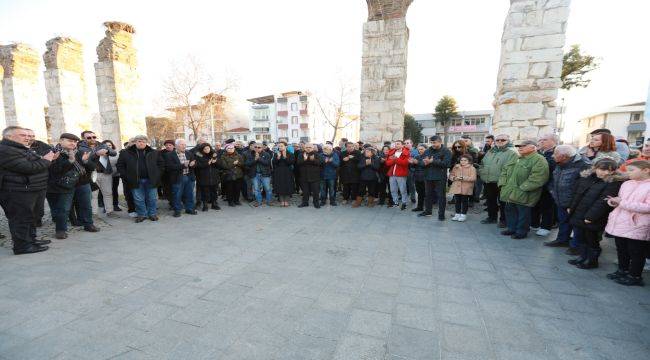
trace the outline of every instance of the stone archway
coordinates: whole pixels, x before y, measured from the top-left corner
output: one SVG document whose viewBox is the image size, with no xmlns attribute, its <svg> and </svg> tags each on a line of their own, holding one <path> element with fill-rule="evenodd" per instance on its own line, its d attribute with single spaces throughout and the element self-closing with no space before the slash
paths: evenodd
<svg viewBox="0 0 650 360">
<path fill-rule="evenodd" d="M 560 79 L 566 27 L 569 13 L 570 0 L 510 0 L 510 8 L 504 24 L 501 57 L 497 79 L 497 88 L 493 104 L 495 111 L 493 127 L 495 132 L 508 133 L 513 139 L 537 137 L 540 133 L 554 132 L 557 115 L 556 99 L 562 83 Z M 364 142 L 379 143 L 402 138 L 405 96 L 409 31 L 405 19 L 406 13 L 413 0 L 366 0 L 368 7 L 368 21 L 364 24 L 360 103 L 361 107 L 360 137 Z"/>
</svg>

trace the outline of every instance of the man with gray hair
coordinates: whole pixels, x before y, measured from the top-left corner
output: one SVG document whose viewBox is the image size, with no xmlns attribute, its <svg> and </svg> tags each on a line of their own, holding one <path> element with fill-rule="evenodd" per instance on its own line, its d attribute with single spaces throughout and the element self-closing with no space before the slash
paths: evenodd
<svg viewBox="0 0 650 360">
<path fill-rule="evenodd" d="M 124 177 L 125 192 L 130 191 L 132 192 L 137 214 L 135 220 L 136 223 L 142 223 L 147 217 L 152 221 L 158 221 L 157 210 L 157 187 L 160 185 L 161 175 L 164 170 L 164 163 L 159 152 L 155 150 L 148 145 L 148 138 L 144 135 L 139 135 L 134 137 L 131 145 L 121 152 L 116 165 L 119 173 Z"/>
<path fill-rule="evenodd" d="M 171 187 L 171 192 L 173 200 L 172 203 L 174 211 L 174 217 L 180 217 L 184 207 L 185 214 L 196 215 L 194 191 L 195 185 L 195 180 L 194 169 L 196 162 L 194 153 L 186 149 L 186 143 L 184 139 L 176 139 L 175 144 L 175 150 L 163 154 L 166 174 Z"/>
<path fill-rule="evenodd" d="M 555 168 L 555 162 L 553 159 L 554 150 L 560 140 L 556 134 L 550 133 L 541 136 L 538 141 L 538 152 L 545 157 L 549 166 L 549 179 L 542 189 L 542 193 L 540 199 L 531 212 L 531 230 L 536 232 L 536 235 L 544 237 L 549 235 L 554 221 L 555 203 L 549 191 L 550 186 L 552 179 L 552 174 Z"/>
<path fill-rule="evenodd" d="M 42 156 L 38 155 L 28 147 L 29 141 L 29 134 L 26 129 L 16 126 L 11 126 L 4 129 L 2 133 L 3 138 L 0 142 L 0 205 L 3 209 L 8 221 L 13 243 L 13 252 L 17 255 L 44 251 L 48 249 L 46 245 L 49 241 L 36 241 L 36 229 L 34 225 L 34 218 L 36 203 L 40 194 L 47 188 L 48 176 L 48 169 L 51 162 L 59 156 L 51 151 Z"/>
<path fill-rule="evenodd" d="M 479 172 L 481 180 L 483 181 L 486 194 L 486 201 L 488 213 L 488 217 L 480 222 L 483 224 L 490 224 L 499 222 L 499 227 L 505 227 L 505 203 L 499 200 L 499 196 L 500 190 L 498 186 L 498 182 L 503 166 L 512 160 L 517 158 L 517 153 L 513 151 L 509 136 L 505 134 L 500 134 L 496 136 L 494 144 L 483 157 L 479 166 Z"/>
<path fill-rule="evenodd" d="M 578 255 L 577 245 L 580 235 L 579 228 L 573 228 L 569 221 L 569 214 L 567 210 L 572 201 L 574 188 L 576 183 L 580 177 L 580 172 L 590 167 L 590 162 L 584 155 L 578 154 L 576 149 L 572 146 L 568 145 L 557 145 L 552 156 L 556 165 L 552 175 L 552 181 L 550 185 L 550 192 L 556 204 L 559 227 L 557 236 L 555 240 L 543 244 L 552 247 L 562 247 L 569 246 L 567 253 L 571 255 Z M 573 237 L 570 236 L 573 229 Z"/>
</svg>

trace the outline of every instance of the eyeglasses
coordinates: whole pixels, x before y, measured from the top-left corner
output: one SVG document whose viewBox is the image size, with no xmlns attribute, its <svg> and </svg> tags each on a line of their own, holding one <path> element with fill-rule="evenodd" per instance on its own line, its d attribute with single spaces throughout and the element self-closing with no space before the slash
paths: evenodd
<svg viewBox="0 0 650 360">
<path fill-rule="evenodd" d="M 89 140 L 92 139 L 97 139 L 97 136 L 87 136 L 89 137 L 85 137 L 85 139 Z"/>
<path fill-rule="evenodd" d="M 508 140 L 504 139 L 497 139 L 494 141 L 499 142 L 505 142 Z"/>
</svg>

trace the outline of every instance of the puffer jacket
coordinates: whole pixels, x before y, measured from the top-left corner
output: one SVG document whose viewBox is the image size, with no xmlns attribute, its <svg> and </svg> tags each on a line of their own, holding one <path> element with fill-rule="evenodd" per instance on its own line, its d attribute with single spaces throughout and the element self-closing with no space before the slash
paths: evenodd
<svg viewBox="0 0 650 360">
<path fill-rule="evenodd" d="M 502 171 L 498 184 L 501 189 L 500 196 L 500 200 L 509 203 L 531 207 L 535 206 L 541 197 L 542 189 L 548 179 L 549 173 L 548 164 L 543 156 L 535 152 L 523 157 L 515 158 L 503 167 Z"/>
<path fill-rule="evenodd" d="M 371 159 L 363 156 L 358 163 L 358 166 L 360 170 L 360 181 L 378 181 L 378 172 L 381 167 L 381 164 L 379 159 L 376 155 L 372 155 Z M 366 160 L 371 160 L 370 165 L 366 164 Z"/>
<path fill-rule="evenodd" d="M 550 192 L 557 205 L 561 208 L 568 208 L 570 205 L 574 194 L 573 191 L 582 171 L 587 170 L 590 166 L 590 161 L 585 157 L 577 153 L 569 162 L 563 165 L 561 164 L 557 164 L 553 172 L 553 178 L 550 187 Z"/>
<path fill-rule="evenodd" d="M 0 190 L 5 191 L 30 192 L 35 191 L 41 191 L 47 189 L 48 175 L 48 169 L 51 163 L 50 161 L 43 159 L 33 151 L 21 144 L 4 138 L 0 143 Z"/>
<path fill-rule="evenodd" d="M 570 223 L 574 226 L 593 231 L 600 231 L 604 229 L 608 218 L 608 214 L 613 209 L 607 203 L 607 196 L 616 197 L 620 188 L 623 178 L 618 172 L 603 179 L 598 178 L 593 170 L 582 171 L 581 177 L 578 181 L 570 207 Z M 589 224 L 585 223 L 584 220 L 590 220 Z"/>
<path fill-rule="evenodd" d="M 337 170 L 340 165 L 340 160 L 339 156 L 336 152 L 332 152 L 330 155 L 322 154 L 321 155 L 323 159 L 323 166 L 321 172 L 321 180 L 335 180 L 337 176 Z M 326 160 L 332 160 L 327 162 Z"/>
<path fill-rule="evenodd" d="M 451 171 L 450 177 L 453 181 L 449 191 L 450 194 L 467 195 L 472 195 L 474 188 L 474 184 L 477 178 L 475 166 L 471 165 L 464 167 L 457 163 Z M 464 178 L 462 180 L 458 179 L 460 177 Z"/>
<path fill-rule="evenodd" d="M 488 151 L 483 158 L 479 166 L 479 175 L 482 180 L 487 183 L 498 183 L 503 167 L 511 161 L 517 158 L 518 154 L 508 145 L 502 148 L 499 148 L 495 146 Z"/>
<path fill-rule="evenodd" d="M 650 178 L 642 181 L 630 180 L 624 182 L 621 187 L 618 195 L 621 199 L 619 204 L 609 215 L 607 225 L 605 229 L 608 234 L 615 236 L 638 240 L 650 241 Z"/>
<path fill-rule="evenodd" d="M 388 168 L 387 176 L 407 177 L 409 172 L 409 162 L 410 154 L 407 149 L 403 148 L 400 156 L 394 159 L 394 157 L 397 151 L 396 149 L 390 149 L 389 153 L 385 163 Z"/>
</svg>

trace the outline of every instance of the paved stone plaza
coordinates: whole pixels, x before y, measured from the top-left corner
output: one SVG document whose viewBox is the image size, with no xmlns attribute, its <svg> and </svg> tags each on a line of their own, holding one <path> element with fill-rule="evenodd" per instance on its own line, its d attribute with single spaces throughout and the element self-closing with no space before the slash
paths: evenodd
<svg viewBox="0 0 650 360">
<path fill-rule="evenodd" d="M 412 212 L 392 209 L 308 208 L 252 208 L 245 206 L 178 218 L 165 216 L 157 223 L 134 224 L 130 219 L 110 219 L 97 234 L 75 232 L 66 240 L 54 242 L 50 252 L 14 257 L 7 248 L 0 248 L 0 358 L 5 359 L 364 359 L 642 359 L 650 358 L 650 288 L 625 288 L 604 278 L 613 268 L 614 249 L 607 239 L 601 269 L 586 272 L 567 265 L 563 250 L 543 247 L 539 238 L 516 241 L 497 235 L 497 227 L 478 224 L 478 214 L 472 214 L 468 223 L 438 222 L 435 218 L 419 219 Z"/>
</svg>

